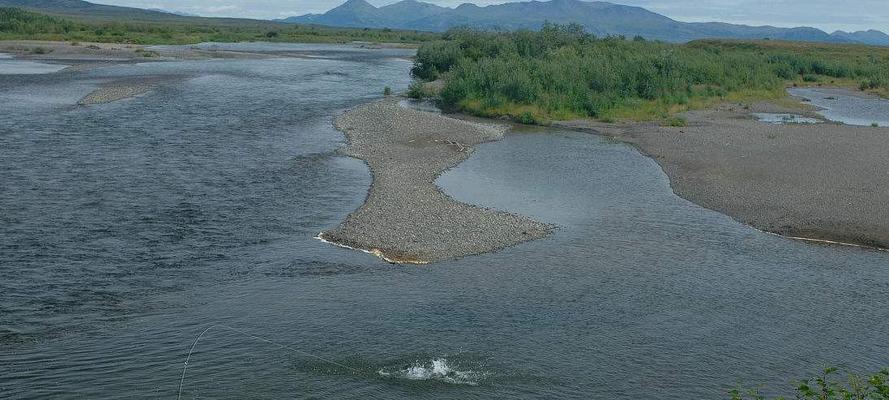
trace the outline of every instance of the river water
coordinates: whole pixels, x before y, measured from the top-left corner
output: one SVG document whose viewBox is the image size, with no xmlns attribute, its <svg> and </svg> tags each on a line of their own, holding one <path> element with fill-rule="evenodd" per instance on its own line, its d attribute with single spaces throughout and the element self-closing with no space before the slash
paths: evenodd
<svg viewBox="0 0 889 400">
<path fill-rule="evenodd" d="M 44 75 L 0 76 L 0 219 L 0 398 L 176 398 L 199 398 L 541 398 L 662 399 L 723 398 L 737 383 L 781 389 L 829 364 L 867 372 L 889 364 L 889 273 L 889 253 L 844 247 L 814 245 L 765 234 L 674 196 L 659 165 L 625 145 L 582 133 L 530 130 L 478 147 L 470 159 L 438 179 L 445 192 L 460 200 L 523 214 L 561 226 L 553 236 L 489 254 L 424 266 L 392 266 L 364 253 L 333 247 L 312 238 L 321 230 L 334 226 L 363 202 L 371 177 L 362 162 L 334 154 L 344 138 L 330 126 L 333 116 L 345 109 L 380 96 L 385 85 L 401 91 L 409 85 L 407 51 L 288 45 L 300 58 L 147 63 Z M 75 105 L 78 99 L 109 79 L 172 75 L 176 81 L 132 100 L 86 107 Z M 185 376 L 182 367 L 194 345 Z"/>
<path fill-rule="evenodd" d="M 57 72 L 67 67 L 67 65 L 55 64 L 50 64 L 31 61 L 18 59 L 14 59 L 12 55 L 4 53 L 0 53 L 0 75 L 19 75 L 42 74 Z"/>
<path fill-rule="evenodd" d="M 876 125 L 884 127 L 889 126 L 889 100 L 870 95 L 844 89 L 832 88 L 791 88 L 787 91 L 792 95 L 803 99 L 818 108 L 820 114 L 830 120 L 850 125 L 869 126 Z"/>
</svg>

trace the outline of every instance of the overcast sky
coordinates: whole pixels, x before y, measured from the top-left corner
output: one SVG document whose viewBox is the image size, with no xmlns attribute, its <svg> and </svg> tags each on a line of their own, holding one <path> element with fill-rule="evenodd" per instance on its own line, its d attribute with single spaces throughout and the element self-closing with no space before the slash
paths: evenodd
<svg viewBox="0 0 889 400">
<path fill-rule="evenodd" d="M 812 26 L 831 32 L 838 29 L 847 30 L 879 29 L 889 33 L 889 0 L 613 0 L 614 3 L 641 6 L 677 20 L 691 22 L 718 21 L 754 25 L 770 25 L 786 27 L 801 26 Z M 189 13 L 205 16 L 217 16 L 271 19 L 310 13 L 321 13 L 340 4 L 346 0 L 92 0 L 99 3 L 145 8 L 156 8 Z M 451 7 L 470 0 L 424 0 L 430 3 Z M 509 0 L 477 0 L 472 2 L 481 5 L 504 3 Z M 376 6 L 392 3 L 398 0 L 368 0 Z"/>
</svg>

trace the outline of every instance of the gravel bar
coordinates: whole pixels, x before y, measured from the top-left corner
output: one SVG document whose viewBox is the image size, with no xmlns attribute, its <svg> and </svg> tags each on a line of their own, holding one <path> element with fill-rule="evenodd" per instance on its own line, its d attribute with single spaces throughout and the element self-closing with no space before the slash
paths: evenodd
<svg viewBox="0 0 889 400">
<path fill-rule="evenodd" d="M 147 93 L 157 86 L 149 83 L 115 83 L 104 85 L 88 94 L 77 102 L 81 105 L 89 105 L 109 103 L 135 97 L 139 95 Z"/>
<path fill-rule="evenodd" d="M 816 117 L 808 112 L 765 104 L 749 107 L 737 105 L 686 113 L 688 127 L 662 127 L 651 124 L 606 124 L 577 121 L 560 123 L 562 127 L 579 128 L 606 135 L 631 143 L 658 162 L 669 177 L 674 191 L 680 196 L 707 208 L 721 212 L 758 229 L 792 238 L 889 249 L 889 128 L 853 126 L 827 122 L 816 124 L 774 124 L 758 122 L 751 114 L 755 112 L 791 112 Z"/>
<path fill-rule="evenodd" d="M 513 214 L 458 202 L 443 194 L 434 182 L 441 173 L 465 160 L 471 152 L 473 145 L 502 138 L 508 127 L 497 124 L 484 124 L 460 120 L 434 113 L 404 108 L 398 105 L 397 99 L 390 98 L 353 108 L 337 118 L 334 125 L 347 136 L 348 144 L 339 152 L 365 161 L 371 170 L 373 181 L 365 203 L 336 228 L 321 233 L 318 238 L 337 245 L 367 251 L 393 263 L 422 264 L 489 252 L 546 236 L 553 230 L 554 226 Z"/>
</svg>

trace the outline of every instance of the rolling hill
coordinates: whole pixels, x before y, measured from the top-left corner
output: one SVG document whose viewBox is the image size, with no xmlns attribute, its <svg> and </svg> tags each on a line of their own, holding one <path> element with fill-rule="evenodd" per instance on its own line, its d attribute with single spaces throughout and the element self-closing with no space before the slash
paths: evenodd
<svg viewBox="0 0 889 400">
<path fill-rule="evenodd" d="M 70 18 L 81 20 L 92 20 L 110 22 L 153 22 L 212 25 L 246 25 L 278 26 L 282 23 L 275 21 L 233 18 L 213 18 L 188 15 L 157 9 L 145 9 L 97 4 L 81 0 L 0 0 L 0 7 L 12 7 L 54 16 Z"/>
<path fill-rule="evenodd" d="M 180 16 L 165 12 L 126 7 L 113 6 L 96 4 L 80 0 L 0 0 L 0 7 L 12 7 L 39 12 L 51 15 L 83 17 L 103 19 L 117 19 L 121 18 L 152 21 L 176 19 Z"/>
</svg>

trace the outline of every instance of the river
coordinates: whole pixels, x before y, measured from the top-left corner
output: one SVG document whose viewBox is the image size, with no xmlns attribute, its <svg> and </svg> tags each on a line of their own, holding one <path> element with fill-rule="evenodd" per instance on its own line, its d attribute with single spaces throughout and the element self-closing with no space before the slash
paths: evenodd
<svg viewBox="0 0 889 400">
<path fill-rule="evenodd" d="M 796 380 L 831 364 L 868 372 L 888 364 L 889 253 L 848 247 L 814 245 L 765 234 L 675 196 L 659 166 L 629 146 L 588 134 L 530 128 L 478 147 L 469 160 L 438 179 L 444 191 L 458 200 L 522 214 L 560 226 L 553 236 L 488 254 L 424 266 L 393 266 L 363 253 L 331 246 L 312 237 L 338 223 L 363 202 L 371 179 L 364 163 L 334 153 L 345 139 L 332 128 L 331 119 L 345 109 L 380 97 L 386 85 L 399 92 L 409 85 L 409 51 L 302 45 L 272 45 L 304 56 L 254 60 L 154 62 L 36 75 L 0 75 L 0 219 L 0 398 L 315 398 L 372 399 L 429 398 L 478 399 L 498 398 L 659 399 L 722 398 L 739 383 L 786 394 Z M 170 75 L 178 79 L 141 97 L 108 104 L 77 106 L 77 100 L 110 79 Z M 240 49 L 268 50 L 268 45 L 236 45 Z"/>
</svg>

